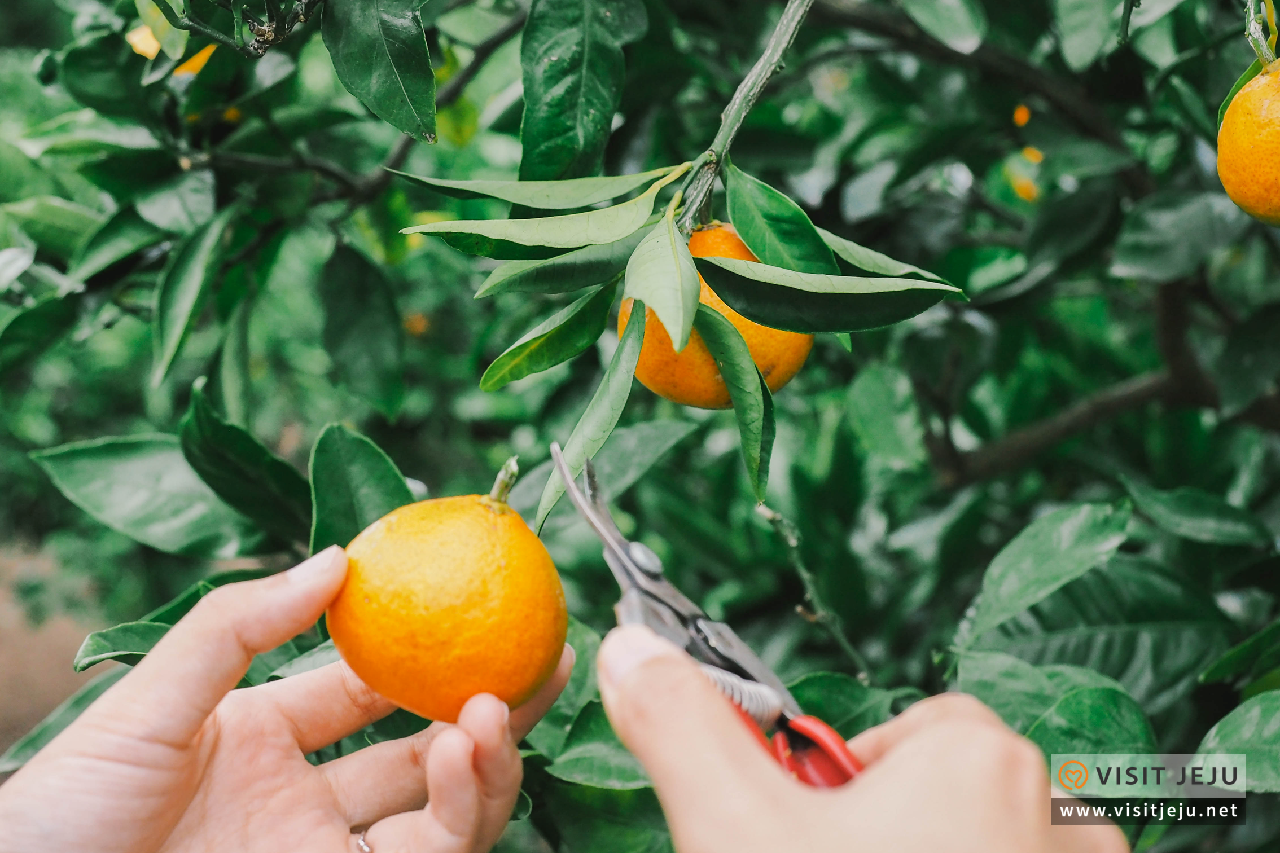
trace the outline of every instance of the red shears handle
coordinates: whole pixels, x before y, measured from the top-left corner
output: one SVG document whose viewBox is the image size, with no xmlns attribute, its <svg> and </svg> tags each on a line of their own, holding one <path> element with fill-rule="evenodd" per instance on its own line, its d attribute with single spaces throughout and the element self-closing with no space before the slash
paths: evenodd
<svg viewBox="0 0 1280 853">
<path fill-rule="evenodd" d="M 749 715 L 734 705 L 739 714 L 762 747 L 774 757 L 782 767 L 798 780 L 812 787 L 830 788 L 842 786 L 856 778 L 864 769 L 860 761 L 849 751 L 843 738 L 827 724 L 812 716 L 801 716 L 785 721 L 775 732 L 770 743 Z"/>
</svg>

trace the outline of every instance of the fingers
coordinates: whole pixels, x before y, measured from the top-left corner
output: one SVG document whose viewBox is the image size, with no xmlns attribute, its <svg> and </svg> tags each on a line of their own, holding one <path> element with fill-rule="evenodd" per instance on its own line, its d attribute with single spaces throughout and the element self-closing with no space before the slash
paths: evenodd
<svg viewBox="0 0 1280 853">
<path fill-rule="evenodd" d="M 648 771 L 677 839 L 698 831 L 698 827 L 721 826 L 737 820 L 762 798 L 777 798 L 787 789 L 786 779 L 728 703 L 689 657 L 645 627 L 629 626 L 613 630 L 602 643 L 598 658 L 601 691 L 607 713 L 620 738 Z"/>
<path fill-rule="evenodd" d="M 892 720 L 863 732 L 848 742 L 849 750 L 868 768 L 910 737 L 926 729 L 944 722 L 972 722 L 983 725 L 1005 728 L 1003 721 L 988 707 L 972 696 L 960 693 L 944 693 L 920 701 Z"/>
<path fill-rule="evenodd" d="M 340 548 L 332 547 L 286 572 L 265 579 L 220 587 L 206 596 L 159 643 L 135 669 L 89 709 L 85 716 L 102 723 L 120 719 L 128 720 L 132 730 L 155 741 L 185 748 L 223 697 L 241 680 L 254 656 L 279 645 L 311 626 L 336 595 L 346 577 L 346 555 Z"/>
<path fill-rule="evenodd" d="M 251 691 L 252 703 L 269 703 L 295 730 L 298 746 L 302 752 L 308 753 L 333 743 L 388 715 L 396 708 L 391 702 L 374 692 L 342 661 L 255 688 Z"/>
<path fill-rule="evenodd" d="M 366 840 L 371 850 L 386 853 L 470 853 L 475 847 L 479 822 L 480 794 L 479 782 L 472 768 L 475 744 L 469 735 L 458 726 L 446 727 L 436 738 L 427 757 L 426 778 L 431 802 L 424 810 L 399 814 L 379 821 L 367 830 Z"/>
<path fill-rule="evenodd" d="M 434 740 L 451 726 L 435 724 L 425 731 L 411 737 L 374 745 L 319 767 L 334 793 L 340 809 L 352 826 L 363 826 L 391 815 L 422 808 L 427 800 L 426 769 L 428 753 Z M 505 706 L 492 696 L 474 697 L 464 708 L 459 720 L 477 744 L 476 771 L 483 789 L 491 794 L 504 789 L 499 780 L 503 779 L 506 765 L 492 756 L 514 755 L 518 771 L 519 756 L 515 744 L 527 734 L 559 695 L 572 670 L 574 653 L 567 645 L 556 672 L 531 700 L 509 713 L 509 721 L 493 723 L 497 717 L 506 717 Z M 505 825 L 511 809 L 491 805 L 485 812 L 487 822 L 490 812 Z M 517 774 L 510 796 L 512 804 L 517 795 L 520 778 Z M 475 713 L 473 703 L 478 703 L 481 713 Z M 510 753 L 505 752 L 507 740 L 510 744 Z"/>
<path fill-rule="evenodd" d="M 566 643 L 555 672 L 533 697 L 511 711 L 510 729 L 516 742 L 522 740 L 543 717 L 559 697 L 570 677 L 576 660 L 576 651 Z"/>
<path fill-rule="evenodd" d="M 511 714 L 505 704 L 491 695 L 483 694 L 471 698 L 461 711 L 457 725 L 471 737 L 475 745 L 472 766 L 478 782 L 479 804 L 479 819 L 477 831 L 477 849 L 488 850 L 498 839 L 509 820 L 518 795 L 522 778 L 522 766 L 518 750 L 509 726 Z"/>
</svg>

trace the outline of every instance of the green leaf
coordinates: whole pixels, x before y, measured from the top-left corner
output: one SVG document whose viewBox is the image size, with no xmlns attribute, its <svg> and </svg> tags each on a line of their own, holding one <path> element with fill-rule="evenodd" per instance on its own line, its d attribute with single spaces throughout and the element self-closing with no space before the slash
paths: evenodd
<svg viewBox="0 0 1280 853">
<path fill-rule="evenodd" d="M 970 615 L 957 633 L 956 644 L 963 649 L 992 629 L 1041 600 L 1110 557 L 1125 540 L 1125 531 L 1130 514 L 1127 507 L 1114 508 L 1106 505 L 1084 504 L 1056 510 L 1035 520 L 999 552 L 988 568 Z"/>
<path fill-rule="evenodd" d="M 476 299 L 508 292 L 530 292 L 552 294 L 571 292 L 609 280 L 625 270 L 629 259 L 648 232 L 643 226 L 630 235 L 612 243 L 588 246 L 547 259 L 510 261 L 493 271 L 476 294 Z"/>
<path fill-rule="evenodd" d="M 405 133 L 423 141 L 434 142 L 436 132 L 435 79 L 425 31 L 416 10 L 417 0 L 330 0 L 324 4 L 322 30 L 325 45 L 332 59 L 334 69 L 343 85 L 377 116 Z"/>
<path fill-rule="evenodd" d="M 1193 192 L 1170 190 L 1143 199 L 1128 212 L 1116 243 L 1109 272 L 1112 276 L 1157 282 L 1170 281 L 1193 273 L 1213 251 L 1236 241 L 1251 222 L 1250 218 L 1222 192 Z"/>
<path fill-rule="evenodd" d="M 331 545 L 345 547 L 364 529 L 393 510 L 415 501 L 403 476 L 389 457 L 373 442 L 340 424 L 331 424 L 322 431 L 313 448 L 310 465 L 313 525 L 310 538 L 311 553 L 316 553 Z"/>
<path fill-rule="evenodd" d="M 101 662 L 112 660 L 132 665 L 140 661 L 169 630 L 171 625 L 144 621 L 126 623 L 89 634 L 78 651 L 73 662 L 74 671 L 81 672 Z"/>
<path fill-rule="evenodd" d="M 231 509 L 204 483 L 184 458 L 178 438 L 166 435 L 147 435 L 102 439 L 66 445 L 31 455 L 65 496 L 98 521 L 138 541 L 162 551 L 179 554 L 232 556 L 250 551 L 261 539 L 261 533 L 243 516 Z"/>
<path fill-rule="evenodd" d="M 526 737 L 526 741 L 543 755 L 551 759 L 559 756 L 574 722 L 588 702 L 598 697 L 596 677 L 596 656 L 602 639 L 595 631 L 570 615 L 566 642 L 574 649 L 576 657 L 570 678 L 559 698 Z"/>
<path fill-rule="evenodd" d="M 0 758 L 0 773 L 10 773 L 20 768 L 79 717 L 94 701 L 131 670 L 126 667 L 119 667 L 108 671 L 94 678 L 56 708 L 28 733 L 8 748 Z"/>
<path fill-rule="evenodd" d="M 648 788 L 621 790 L 578 785 L 553 780 L 547 791 L 546 805 L 550 816 L 561 837 L 564 850 L 588 853 L 674 853 L 674 848 L 661 807 L 653 790 Z"/>
<path fill-rule="evenodd" d="M 615 429 L 593 460 L 606 500 L 616 500 L 675 446 L 695 430 L 697 425 L 688 421 L 660 420 Z M 512 491 L 508 503 L 527 519 L 534 511 L 553 471 L 553 461 L 547 460 L 522 476 Z M 567 514 L 572 514 L 573 510 L 566 505 L 564 509 Z"/>
<path fill-rule="evenodd" d="M 687 242 L 675 224 L 675 207 L 671 205 L 664 216 L 640 242 L 626 267 L 623 297 L 639 300 L 654 310 L 659 321 L 669 334 L 675 350 L 680 353 L 687 345 L 699 304 L 700 282 Z"/>
<path fill-rule="evenodd" d="M 181 243 L 173 253 L 159 283 L 152 326 L 155 353 L 152 385 L 157 388 L 167 376 L 210 288 L 219 271 L 215 261 L 228 226 L 239 211 L 233 206 L 227 208 Z"/>
<path fill-rule="evenodd" d="M 69 47 L 62 57 L 59 81 L 77 101 L 108 117 L 142 119 L 148 115 L 148 103 L 141 82 L 148 60 L 134 52 L 127 42 L 116 33 L 99 31 Z"/>
<path fill-rule="evenodd" d="M 202 379 L 193 388 L 189 408 L 179 427 L 182 451 L 189 464 L 223 501 L 256 522 L 264 529 L 289 542 L 307 542 L 311 529 L 311 497 L 308 482 L 296 469 L 275 455 L 245 429 L 228 423 L 220 417 L 206 398 Z"/>
<path fill-rule="evenodd" d="M 598 171 L 620 101 L 625 75 L 622 47 L 643 37 L 648 24 L 645 5 L 638 0 L 534 0 L 523 30 L 521 48 L 524 102 L 521 136 L 523 151 L 520 180 L 557 180 L 594 175 Z"/>
<path fill-rule="evenodd" d="M 1253 63 L 1244 71 L 1234 84 L 1222 102 L 1217 115 L 1217 127 L 1221 127 L 1228 108 L 1240 90 L 1259 74 L 1261 73 L 1263 65 L 1261 60 L 1255 59 Z"/>
<path fill-rule="evenodd" d="M 216 573 L 203 578 L 190 586 L 173 599 L 142 617 L 139 621 L 174 626 L 206 595 L 215 589 L 225 585 L 263 578 L 275 573 L 272 569 L 249 569 L 247 570 L 234 570 Z"/>
<path fill-rule="evenodd" d="M 865 730 L 888 721 L 893 715 L 893 704 L 898 692 L 868 687 L 847 674 L 823 672 L 806 675 L 788 687 L 805 712 L 822 720 L 833 728 L 844 738 L 849 739 Z"/>
<path fill-rule="evenodd" d="M 856 268 L 876 275 L 905 278 L 915 277 L 944 284 L 950 284 L 945 279 L 931 272 L 895 259 L 834 234 L 819 227 L 816 230 L 826 245 L 841 259 Z"/>
<path fill-rule="evenodd" d="M 166 232 L 140 217 L 132 206 L 126 206 L 101 225 L 80 248 L 72 261 L 67 273 L 70 277 L 85 280 L 142 250 L 160 242 L 166 237 Z"/>
<path fill-rule="evenodd" d="M 547 369 L 575 357 L 595 343 L 605 329 L 616 290 L 616 281 L 589 292 L 548 318 L 525 335 L 490 365 L 480 380 L 480 388 L 485 391 L 496 391 L 513 381 Z"/>
<path fill-rule="evenodd" d="M 139 217 L 159 228 L 183 235 L 190 235 L 213 218 L 216 210 L 216 189 L 214 173 L 207 169 L 182 172 L 172 179 L 135 195 L 134 201 Z"/>
<path fill-rule="evenodd" d="M 342 659 L 332 640 L 327 641 L 309 650 L 278 667 L 267 677 L 268 681 L 291 677 L 335 663 Z"/>
<path fill-rule="evenodd" d="M 1276 620 L 1244 641 L 1228 650 L 1206 668 L 1199 678 L 1201 683 L 1211 683 L 1233 679 L 1257 671 L 1257 664 L 1280 646 L 1280 620 Z"/>
<path fill-rule="evenodd" d="M 1115 46 L 1119 33 L 1118 21 L 1114 15 L 1117 5 L 1115 0 L 1054 0 L 1053 5 L 1062 57 L 1073 72 L 1083 72 L 1098 58 Z"/>
<path fill-rule="evenodd" d="M 654 202 L 659 191 L 686 171 L 689 164 L 685 164 L 658 181 L 642 194 L 627 202 L 602 209 L 553 217 L 531 219 L 482 220 L 435 222 L 403 229 L 402 233 L 424 233 L 446 235 L 473 235 L 528 246 L 538 246 L 566 249 L 611 243 L 623 239 L 642 227 L 653 211 Z"/>
<path fill-rule="evenodd" d="M 1223 417 L 1233 417 L 1246 409 L 1257 399 L 1270 391 L 1280 374 L 1280 337 L 1274 333 L 1280 321 L 1280 305 L 1273 304 L 1262 307 L 1242 323 L 1227 331 L 1226 344 L 1213 366 L 1213 377 L 1220 391 Z"/>
<path fill-rule="evenodd" d="M 53 196 L 36 196 L 0 206 L 0 212 L 12 218 L 37 245 L 40 249 L 64 260 L 72 257 L 89 236 L 101 225 L 103 218 L 99 213 L 82 205 Z"/>
<path fill-rule="evenodd" d="M 713 291 L 738 312 L 759 324 L 801 333 L 857 331 L 888 326 L 917 315 L 950 295 L 964 296 L 957 288 L 938 282 L 899 278 L 872 278 L 803 273 L 751 262 L 718 258 L 698 258 L 694 263 Z"/>
<path fill-rule="evenodd" d="M 164 52 L 170 59 L 181 60 L 186 50 L 189 35 L 189 31 L 172 26 L 153 0 L 134 0 L 140 21 L 149 28 Z M 176 0 L 169 5 L 180 14 L 185 10 L 183 0 Z M 169 0 L 157 0 L 157 2 L 169 2 Z"/>
<path fill-rule="evenodd" d="M 1187 487 L 1166 491 L 1161 491 L 1139 483 L 1123 475 L 1119 478 L 1140 512 L 1148 517 L 1159 527 L 1179 537 L 1212 544 L 1263 547 L 1271 544 L 1272 536 L 1263 524 L 1247 511 L 1232 506 L 1221 498 L 1198 489 Z"/>
<path fill-rule="evenodd" d="M 1198 754 L 1226 753 L 1246 755 L 1247 790 L 1252 793 L 1280 791 L 1280 691 L 1270 691 L 1250 698 L 1214 725 L 1206 735 L 1197 750 Z"/>
<path fill-rule="evenodd" d="M 729 320 L 717 311 L 705 305 L 699 305 L 695 322 L 698 333 L 715 361 L 721 377 L 727 387 L 732 401 L 741 439 L 741 451 L 756 498 L 762 502 L 765 498 L 771 453 L 776 432 L 772 396 L 764 379 L 761 375 L 742 336 Z"/>
<path fill-rule="evenodd" d="M 31 266 L 35 259 L 35 248 L 23 247 L 12 247 L 0 250 L 0 291 L 6 290 L 15 281 Z"/>
<path fill-rule="evenodd" d="M 982 5 L 976 0 L 899 0 L 904 9 L 918 25 L 930 35 L 962 54 L 971 54 L 980 46 L 987 33 L 988 21 Z"/>
<path fill-rule="evenodd" d="M 789 197 L 761 181 L 741 171 L 730 162 L 725 162 L 722 174 L 726 189 L 726 200 L 729 218 L 741 239 L 761 263 L 801 272 L 836 274 L 840 272 L 831 250 L 803 210 Z"/>
<path fill-rule="evenodd" d="M 572 476 L 577 477 L 582 471 L 587 460 L 592 458 L 603 446 L 616 425 L 629 396 L 644 334 L 644 313 L 638 301 L 623 335 L 599 386 L 563 447 L 563 456 Z M 548 515 L 564 492 L 565 486 L 557 470 L 553 471 L 539 501 L 534 528 L 540 530 Z"/>
<path fill-rule="evenodd" d="M 642 173 L 609 177 L 594 177 L 549 181 L 532 181 L 450 180 L 425 177 L 392 170 L 396 174 L 448 196 L 462 199 L 495 198 L 537 209 L 564 210 L 586 207 L 620 196 L 651 182 L 678 167 L 668 166 Z"/>
<path fill-rule="evenodd" d="M 404 399 L 402 324 L 390 283 L 380 267 L 351 247 L 339 246 L 326 263 L 319 282 L 319 290 L 325 313 L 323 340 L 339 378 L 348 388 L 366 399 L 389 420 L 397 414 Z"/>
<path fill-rule="evenodd" d="M 1099 672 L 1119 681 L 1150 715 L 1163 712 L 1183 700 L 1195 686 L 1198 674 L 1226 648 L 1229 623 L 1202 591 L 1191 587 L 1177 573 L 1145 560 L 1118 554 L 1105 564 L 1066 585 L 1036 605 L 982 636 L 973 644 L 976 649 L 1003 651 L 1033 664 L 1071 664 Z"/>
<path fill-rule="evenodd" d="M 70 293 L 65 295 L 48 297 L 28 308 L 16 312 L 6 321 L 0 307 L 0 375 L 24 364 L 37 357 L 75 327 L 79 319 L 82 294 Z"/>
<path fill-rule="evenodd" d="M 618 739 L 600 702 L 592 700 L 581 711 L 570 729 L 562 750 L 545 772 L 555 777 L 573 784 L 617 790 L 630 790 L 652 786 L 639 762 Z"/>
<path fill-rule="evenodd" d="M 246 294 L 236 306 L 227 324 L 227 329 L 208 385 L 211 398 L 217 408 L 224 413 L 229 423 L 244 427 L 248 426 L 251 391 L 249 341 L 249 325 L 256 299 L 253 294 Z"/>
<path fill-rule="evenodd" d="M 1038 207 L 1026 242 L 1030 250 L 1027 266 L 1033 269 L 1042 264 L 1058 265 L 1084 251 L 1109 228 L 1117 203 L 1116 183 L 1108 178 L 1097 178 L 1083 182 L 1071 192 L 1055 191 L 1042 200 Z"/>
<path fill-rule="evenodd" d="M 892 468 L 906 470 L 919 468 L 927 459 L 923 430 L 910 379 L 904 372 L 880 362 L 873 362 L 859 371 L 849 391 L 847 405 L 853 429 L 867 453 Z"/>
</svg>

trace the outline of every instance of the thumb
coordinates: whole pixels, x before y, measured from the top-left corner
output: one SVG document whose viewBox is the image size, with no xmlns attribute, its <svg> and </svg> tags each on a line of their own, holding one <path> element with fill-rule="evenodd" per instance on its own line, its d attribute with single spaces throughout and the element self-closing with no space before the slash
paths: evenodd
<svg viewBox="0 0 1280 853">
<path fill-rule="evenodd" d="M 310 627 L 338 593 L 346 576 L 346 553 L 335 545 L 285 572 L 261 580 L 231 584 L 213 590 L 182 618 L 135 668 L 88 710 L 86 718 L 107 720 L 129 719 L 148 739 L 178 747 L 188 744 L 223 697 L 237 685 L 256 655 L 276 647 Z"/>
<path fill-rule="evenodd" d="M 617 734 L 649 773 L 675 835 L 740 814 L 753 801 L 776 797 L 786 779 L 732 707 L 691 659 L 674 645 L 643 626 L 628 626 L 615 629 L 603 640 L 598 657 L 600 689 L 606 711 Z"/>
</svg>

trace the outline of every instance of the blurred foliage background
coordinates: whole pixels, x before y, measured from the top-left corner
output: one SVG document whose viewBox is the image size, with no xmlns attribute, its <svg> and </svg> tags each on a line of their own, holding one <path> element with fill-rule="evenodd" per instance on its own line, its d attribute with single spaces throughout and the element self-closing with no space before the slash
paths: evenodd
<svg viewBox="0 0 1280 853">
<path fill-rule="evenodd" d="M 1280 233 L 1245 216 L 1220 192 L 1214 153 L 1218 106 L 1252 59 L 1237 0 L 1033 0 L 1015 5 L 965 0 L 962 21 L 941 21 L 919 1 L 820 0 L 733 148 L 733 163 L 795 197 L 816 225 L 945 276 L 969 296 L 886 330 L 819 338 L 806 369 L 774 398 L 779 422 L 767 503 L 799 526 L 802 556 L 877 686 L 934 694 L 954 682 L 953 639 L 994 555 L 1030 523 L 1053 510 L 1098 502 L 1137 507 L 1118 555 L 1003 625 L 981 645 L 1036 663 L 1086 666 L 1119 680 L 1141 705 L 1165 751 L 1194 752 L 1206 731 L 1240 702 L 1280 687 L 1275 531 L 1280 530 L 1280 346 L 1275 339 Z M 0 288 L 9 305 L 84 289 L 62 333 L 0 354 L 0 538 L 55 554 L 59 575 L 15 580 L 31 618 L 77 608 L 133 620 L 213 570 L 280 563 L 287 554 L 167 554 L 102 524 L 66 500 L 28 454 L 79 440 L 176 431 L 197 377 L 227 367 L 226 338 L 239 322 L 243 379 L 221 407 L 301 472 L 319 430 L 334 420 L 359 428 L 431 496 L 484 491 L 507 455 L 531 470 L 577 421 L 618 339 L 611 333 L 578 358 L 489 394 L 477 386 L 486 365 L 564 300 L 517 293 L 472 299 L 493 263 L 398 229 L 444 218 L 503 217 L 505 204 L 451 199 L 381 175 L 386 162 L 432 177 L 514 179 L 521 169 L 521 63 L 516 0 L 435 3 L 430 37 L 440 93 L 481 54 L 476 73 L 439 105 L 437 143 L 410 145 L 343 89 L 315 25 L 300 26 L 259 75 L 225 47 L 153 117 L 130 116 L 142 97 L 75 80 L 65 51 L 109 34 L 113 52 L 80 57 L 97 73 L 113 62 L 148 73 L 122 39 L 136 23 L 133 2 L 7 0 L 0 14 L 0 249 L 32 249 L 35 263 Z M 728 619 L 788 680 L 817 670 L 858 671 L 817 624 L 796 614 L 806 595 L 783 544 L 756 512 L 732 414 L 682 409 L 636 387 L 608 452 L 667 451 L 617 499 L 625 533 L 654 547 L 675 582 L 714 617 Z M 645 0 L 646 33 L 627 47 L 619 105 L 601 162 L 606 175 L 635 172 L 696 158 L 717 130 L 721 110 L 777 20 L 779 3 Z M 235 203 L 243 208 L 223 251 L 220 283 L 164 382 L 152 384 L 151 292 L 186 218 L 202 223 Z M 616 593 L 590 532 L 559 512 L 544 531 L 578 619 L 606 631 Z M 1264 795 L 1244 828 L 1169 832 L 1157 849 L 1264 850 L 1280 836 L 1280 810 Z M 76 282 L 85 237 L 128 204 L 145 214 L 157 238 Z M 324 287 L 322 269 L 339 241 L 372 262 L 363 301 Z M 1248 662 L 1218 679 L 1200 677 L 1230 648 L 1249 639 Z M 136 131 L 154 120 L 169 129 L 160 142 Z"/>
</svg>

